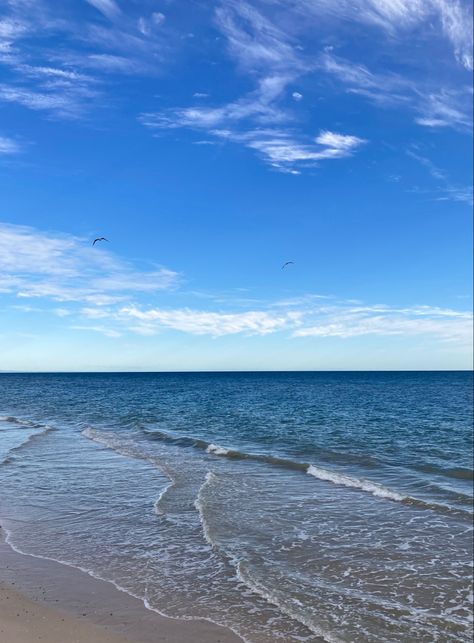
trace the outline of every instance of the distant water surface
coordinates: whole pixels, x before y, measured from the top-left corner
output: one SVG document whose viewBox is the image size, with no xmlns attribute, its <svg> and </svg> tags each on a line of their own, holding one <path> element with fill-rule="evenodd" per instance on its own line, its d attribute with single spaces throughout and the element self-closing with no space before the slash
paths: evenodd
<svg viewBox="0 0 474 643">
<path fill-rule="evenodd" d="M 227 626 L 252 643 L 316 641 L 344 642 L 471 641 L 472 628 L 472 372 L 375 373 L 74 374 L 0 374 L 0 520 L 7 529 L 10 544 L 19 551 L 58 560 L 115 583 L 161 613 L 178 618 L 205 618 Z"/>
</svg>

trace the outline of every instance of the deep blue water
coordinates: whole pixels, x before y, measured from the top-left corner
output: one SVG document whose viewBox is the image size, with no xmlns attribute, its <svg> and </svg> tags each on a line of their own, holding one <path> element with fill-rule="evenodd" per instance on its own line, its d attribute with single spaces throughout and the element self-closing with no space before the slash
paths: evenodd
<svg viewBox="0 0 474 643">
<path fill-rule="evenodd" d="M 203 617 L 228 626 L 250 641 L 391 641 L 470 641 L 472 533 L 472 372 L 376 372 L 370 373 L 42 374 L 0 374 L 0 517 L 8 529 L 11 544 L 22 551 L 66 562 L 113 582 L 145 600 L 150 607 L 176 617 Z"/>
</svg>

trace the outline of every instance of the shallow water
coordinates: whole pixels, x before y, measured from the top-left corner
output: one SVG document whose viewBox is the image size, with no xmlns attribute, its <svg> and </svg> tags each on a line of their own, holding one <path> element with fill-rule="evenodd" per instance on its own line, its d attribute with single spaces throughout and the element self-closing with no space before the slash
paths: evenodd
<svg viewBox="0 0 474 643">
<path fill-rule="evenodd" d="M 0 375 L 0 514 L 11 544 L 21 551 L 66 562 L 115 583 L 163 614 L 181 618 L 204 617 L 231 628 L 247 640 L 262 643 L 273 641 L 466 641 L 471 639 L 472 483 L 472 373 L 242 373 L 238 374 L 132 374 Z"/>
</svg>

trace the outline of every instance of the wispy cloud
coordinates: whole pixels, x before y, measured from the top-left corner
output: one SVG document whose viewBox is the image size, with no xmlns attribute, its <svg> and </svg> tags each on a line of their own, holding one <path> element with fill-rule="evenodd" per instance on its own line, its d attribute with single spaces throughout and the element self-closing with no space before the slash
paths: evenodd
<svg viewBox="0 0 474 643">
<path fill-rule="evenodd" d="M 397 73 L 375 73 L 362 64 L 349 61 L 326 51 L 320 58 L 319 62 L 320 68 L 333 77 L 339 80 L 345 90 L 351 93 L 360 95 L 381 107 L 396 107 L 409 110 L 414 113 L 415 121 L 420 125 L 433 128 L 446 127 L 462 130 L 472 130 L 472 93 L 469 88 L 443 89 L 435 90 L 424 82 L 416 82 Z"/>
<path fill-rule="evenodd" d="M 351 135 L 345 135 L 328 131 L 323 131 L 313 140 L 306 141 L 303 137 L 296 138 L 291 132 L 275 129 L 256 129 L 240 135 L 228 130 L 212 130 L 213 134 L 227 140 L 242 142 L 248 147 L 257 151 L 269 164 L 278 169 L 295 173 L 300 173 L 298 168 L 313 166 L 319 161 L 342 158 L 351 156 L 367 140 Z"/>
<path fill-rule="evenodd" d="M 229 54 L 237 64 L 239 70 L 250 77 L 256 88 L 239 99 L 220 106 L 207 106 L 175 108 L 153 113 L 142 114 L 140 119 L 143 124 L 154 129 L 166 129 L 187 128 L 204 131 L 213 136 L 244 145 L 261 153 L 262 157 L 276 167 L 281 163 L 291 165 L 306 158 L 310 151 L 297 133 L 288 129 L 294 118 L 282 104 L 288 94 L 288 86 L 298 77 L 310 69 L 310 65 L 298 52 L 288 33 L 278 27 L 253 4 L 241 1 L 227 0 L 215 10 L 215 24 L 224 37 Z M 268 125 L 279 125 L 280 131 L 268 134 Z"/>
<path fill-rule="evenodd" d="M 473 185 L 461 186 L 453 184 L 446 172 L 433 163 L 430 159 L 422 154 L 416 149 L 411 148 L 407 150 L 407 155 L 412 158 L 426 168 L 431 176 L 436 180 L 435 193 L 434 200 L 447 201 L 453 201 L 473 205 Z"/>
<path fill-rule="evenodd" d="M 8 155 L 15 154 L 21 151 L 20 145 L 13 139 L 4 136 L 0 136 L 0 155 Z"/>
<path fill-rule="evenodd" d="M 90 247 L 90 240 L 78 238 L 74 236 L 40 232 L 32 228 L 5 224 L 0 224 L 0 292 L 13 294 L 23 298 L 41 297 L 55 301 L 72 302 L 77 301 L 90 302 L 96 305 L 105 305 L 115 302 L 126 300 L 135 293 L 150 293 L 173 288 L 178 280 L 178 273 L 165 268 L 159 267 L 148 270 L 140 270 L 103 248 Z"/>
<path fill-rule="evenodd" d="M 119 331 L 109 328 L 105 326 L 95 325 L 73 325 L 69 328 L 73 330 L 92 332 L 96 332 L 108 337 L 116 339 L 121 337 L 123 335 Z"/>
<path fill-rule="evenodd" d="M 314 166 L 316 162 L 331 159 L 338 159 L 351 156 L 362 145 L 368 141 L 360 137 L 328 131 L 322 131 L 313 140 L 289 128 L 251 128 L 241 131 L 235 127 L 218 127 L 226 124 L 226 119 L 222 114 L 222 110 L 200 110 L 186 110 L 186 116 L 173 120 L 160 114 L 142 114 L 141 122 L 150 128 L 159 130 L 168 128 L 187 127 L 197 130 L 202 130 L 220 140 L 241 144 L 257 152 L 268 164 L 277 169 L 298 174 L 301 168 L 309 166 Z M 198 141 L 201 144 L 209 141 Z"/>
<path fill-rule="evenodd" d="M 315 101 L 334 89 L 365 98 L 377 107 L 406 113 L 418 126 L 432 130 L 449 127 L 467 133 L 472 127 L 472 92 L 464 69 L 472 69 L 472 9 L 466 0 L 294 0 L 223 0 L 201 8 L 197 22 L 204 35 L 201 47 L 212 64 L 226 62 L 228 75 L 235 74 L 235 94 L 218 100 L 221 91 L 212 91 L 212 99 L 201 91 L 194 94 L 192 104 L 174 104 L 170 98 L 161 108 L 150 108 L 150 82 L 143 90 L 141 108 L 139 91 L 132 98 L 139 120 L 156 134 L 180 129 L 198 133 L 200 144 L 227 141 L 249 148 L 274 169 L 296 174 L 318 162 L 350 156 L 358 151 L 367 133 L 330 118 L 330 111 L 315 109 Z M 0 20 L 0 62 L 7 70 L 0 84 L 0 102 L 15 104 L 50 117 L 86 120 L 96 106 L 111 108 L 129 98 L 119 93 L 120 101 L 111 100 L 118 76 L 157 76 L 175 63 L 174 51 L 185 57 L 186 42 L 181 25 L 172 12 L 167 16 L 151 4 L 118 0 L 86 0 L 78 12 L 70 12 L 51 0 L 5 2 L 5 15 Z M 459 75 L 450 82 L 448 73 L 437 75 L 427 63 L 429 49 L 444 44 L 443 63 L 447 66 L 448 51 L 455 52 L 450 63 Z M 314 138 L 319 129 L 335 130 L 354 142 L 349 146 L 328 144 Z M 411 51 L 401 65 L 398 55 L 405 42 Z M 366 36 L 363 47 L 352 47 L 362 30 Z M 372 53 L 383 50 L 383 63 Z"/>
<path fill-rule="evenodd" d="M 309 28 L 315 28 L 316 22 L 324 18 L 356 24 L 360 23 L 386 33 L 393 38 L 400 37 L 417 29 L 425 30 L 431 38 L 444 38 L 451 42 L 457 61 L 467 69 L 472 69 L 472 3 L 464 0 L 340 0 L 336 3 L 332 0 L 296 0 L 293 4 L 294 10 L 305 20 Z M 273 4 L 284 5 L 284 0 L 276 0 Z"/>
<path fill-rule="evenodd" d="M 90 99 L 97 96 L 98 92 L 89 88 L 72 84 L 68 81 L 63 81 L 59 83 L 51 83 L 41 91 L 28 89 L 11 85 L 0 84 L 0 101 L 15 103 L 36 111 L 46 111 L 61 117 L 72 118 L 80 116 L 83 111 L 82 105 L 86 98 Z"/>
<path fill-rule="evenodd" d="M 120 8 L 117 3 L 113 0 L 86 0 L 86 2 L 94 7 L 104 15 L 109 18 L 112 19 L 118 16 L 121 12 Z"/>
<path fill-rule="evenodd" d="M 156 305 L 156 294 L 168 290 L 168 297 L 179 297 L 179 276 L 176 272 L 160 267 L 143 270 L 120 258 L 105 247 L 91 247 L 90 241 L 71 235 L 41 232 L 30 227 L 0 224 L 0 294 L 41 301 L 41 314 L 48 310 L 70 328 L 100 332 L 112 338 L 133 334 L 150 336 L 170 330 L 188 334 L 208 336 L 216 338 L 235 334 L 263 336 L 282 332 L 288 339 L 308 337 L 320 338 L 331 337 L 343 339 L 365 335 L 392 336 L 418 336 L 468 345 L 472 339 L 472 312 L 425 305 L 400 307 L 383 304 L 369 304 L 318 294 L 308 294 L 287 299 L 266 302 L 242 298 L 240 291 L 233 296 L 207 298 L 208 306 L 202 307 L 202 296 L 198 306 Z M 36 315 L 37 307 L 28 305 L 21 309 Z M 193 294 L 185 293 L 188 300 Z"/>
<path fill-rule="evenodd" d="M 256 88 L 241 98 L 220 106 L 196 106 L 170 109 L 141 115 L 140 120 L 146 126 L 155 130 L 186 128 L 202 132 L 220 139 L 240 144 L 254 150 L 268 163 L 275 168 L 298 174 L 302 167 L 319 161 L 350 156 L 365 140 L 356 136 L 323 132 L 312 141 L 295 127 L 294 116 L 283 103 L 291 96 L 297 102 L 303 95 L 297 92 L 289 93 L 288 87 L 296 78 L 312 69 L 312 64 L 302 56 L 288 34 L 279 28 L 254 6 L 244 2 L 229 1 L 216 10 L 216 24 L 226 38 L 229 51 L 242 71 L 250 76 L 256 84 Z"/>
<path fill-rule="evenodd" d="M 129 74 L 142 73 L 153 75 L 162 42 L 156 37 L 155 30 L 163 20 L 159 11 L 137 17 L 129 5 L 127 12 L 122 11 L 118 2 L 111 0 L 85 0 L 96 10 L 82 14 L 65 11 L 63 6 L 48 0 L 30 0 L 26 2 L 7 2 L 5 9 L 5 16 L 0 19 L 0 64 L 5 66 L 9 73 L 4 75 L 0 88 L 0 101 L 13 103 L 60 118 L 77 119 L 91 112 L 93 106 L 105 104 L 108 85 L 106 76 L 111 73 Z M 58 37 L 61 42 L 60 51 L 57 46 Z"/>
<path fill-rule="evenodd" d="M 458 311 L 427 306 L 404 308 L 395 308 L 387 306 L 333 306 L 321 308 L 318 313 L 316 323 L 299 328 L 294 331 L 294 337 L 331 337 L 348 338 L 365 335 L 395 336 L 419 336 L 436 337 L 440 340 L 458 342 L 468 345 L 472 342 L 472 314 L 468 312 Z"/>
<path fill-rule="evenodd" d="M 473 70 L 473 49 L 472 26 L 472 3 L 468 2 L 464 3 L 459 0 L 432 0 L 434 7 L 438 10 L 444 32 L 453 44 L 455 54 L 457 59 L 466 69 Z"/>
<path fill-rule="evenodd" d="M 397 72 L 375 73 L 364 65 L 334 55 L 328 47 L 322 56 L 309 53 L 307 37 L 316 33 L 321 37 L 329 21 L 338 21 L 342 30 L 347 20 L 369 25 L 389 39 L 395 40 L 398 36 L 436 21 L 437 27 L 430 26 L 431 31 L 452 41 L 457 56 L 464 66 L 470 67 L 469 40 L 465 25 L 469 23 L 469 9 L 456 0 L 449 5 L 443 0 L 363 0 L 335 2 L 328 0 L 296 0 L 290 4 L 277 0 L 268 3 L 263 0 L 246 1 L 222 0 L 215 12 L 215 25 L 224 38 L 227 51 L 240 73 L 254 83 L 255 89 L 226 104 L 169 108 L 141 115 L 140 119 L 143 124 L 155 130 L 186 128 L 237 143 L 255 150 L 271 165 L 297 174 L 304 163 L 329 158 L 341 158 L 348 155 L 340 147 L 328 146 L 327 155 L 322 155 L 299 130 L 297 118 L 290 104 L 302 100 L 302 93 L 289 89 L 302 77 L 310 77 L 323 71 L 330 77 L 339 81 L 345 91 L 362 96 L 381 107 L 408 111 L 419 125 L 432 128 L 449 127 L 465 131 L 471 128 L 470 94 L 461 87 L 449 88 L 427 81 L 420 83 Z"/>
<path fill-rule="evenodd" d="M 288 338 L 301 338 L 305 337 L 349 339 L 360 336 L 416 336 L 435 339 L 444 342 L 456 342 L 469 347 L 472 341 L 472 312 L 448 309 L 432 306 L 395 307 L 381 304 L 373 305 L 356 304 L 346 301 L 323 302 L 320 296 L 307 296 L 288 302 L 276 302 L 265 309 L 233 310 L 206 310 L 195 308 L 148 308 L 135 305 L 82 309 L 83 319 L 102 320 L 102 327 L 112 329 L 117 332 L 129 332 L 149 336 L 161 333 L 168 329 L 193 335 L 205 335 L 216 337 L 236 334 L 253 335 L 266 335 L 279 332 L 285 333 Z"/>
<path fill-rule="evenodd" d="M 239 333 L 264 335 L 281 330 L 297 320 L 299 313 L 276 314 L 263 311 L 231 312 L 218 312 L 187 309 L 174 309 L 170 310 L 156 309 L 141 310 L 136 307 L 123 307 L 118 312 L 117 317 L 123 321 L 132 320 L 139 323 L 132 328 L 137 332 L 149 335 L 166 328 L 197 335 L 210 335 L 215 337 Z"/>
</svg>

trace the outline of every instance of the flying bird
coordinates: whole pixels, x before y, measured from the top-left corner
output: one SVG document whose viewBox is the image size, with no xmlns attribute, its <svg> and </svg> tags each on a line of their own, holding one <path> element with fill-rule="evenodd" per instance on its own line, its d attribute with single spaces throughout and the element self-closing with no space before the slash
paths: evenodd
<svg viewBox="0 0 474 643">
<path fill-rule="evenodd" d="M 291 264 L 293 264 L 296 262 L 292 261 L 288 261 L 286 262 L 282 265 L 281 269 L 283 269 L 287 266 Z"/>
<path fill-rule="evenodd" d="M 93 246 L 97 243 L 95 242 L 101 241 L 105 241 L 109 242 L 109 240 L 104 237 L 100 237 L 95 239 L 94 240 L 92 244 Z"/>
</svg>

